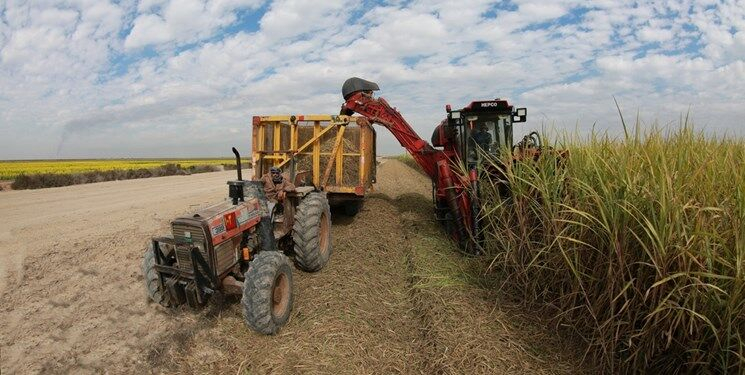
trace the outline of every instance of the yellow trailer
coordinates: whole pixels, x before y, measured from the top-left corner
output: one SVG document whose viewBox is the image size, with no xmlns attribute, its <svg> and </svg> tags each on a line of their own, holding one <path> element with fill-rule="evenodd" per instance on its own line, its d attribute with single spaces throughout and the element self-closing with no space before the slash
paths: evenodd
<svg viewBox="0 0 745 375">
<path fill-rule="evenodd" d="M 279 167 L 299 186 L 313 186 L 319 190 L 326 192 L 331 205 L 342 206 L 348 214 L 355 214 L 360 208 L 365 194 L 373 188 L 376 173 L 375 130 L 368 124 L 358 121 L 359 117 L 338 115 L 273 115 L 273 116 L 253 116 L 252 154 L 254 169 L 254 178 L 258 179 L 272 167 Z"/>
</svg>

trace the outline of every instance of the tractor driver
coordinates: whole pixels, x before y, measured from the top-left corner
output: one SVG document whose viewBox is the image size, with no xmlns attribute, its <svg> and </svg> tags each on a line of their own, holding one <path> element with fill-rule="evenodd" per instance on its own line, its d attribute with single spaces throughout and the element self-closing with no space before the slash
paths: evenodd
<svg viewBox="0 0 745 375">
<path fill-rule="evenodd" d="M 294 192 L 296 189 L 293 183 L 283 175 L 281 170 L 277 167 L 271 167 L 270 172 L 263 175 L 261 179 L 263 183 L 266 196 L 269 201 L 276 204 L 284 201 L 287 192 Z"/>
</svg>

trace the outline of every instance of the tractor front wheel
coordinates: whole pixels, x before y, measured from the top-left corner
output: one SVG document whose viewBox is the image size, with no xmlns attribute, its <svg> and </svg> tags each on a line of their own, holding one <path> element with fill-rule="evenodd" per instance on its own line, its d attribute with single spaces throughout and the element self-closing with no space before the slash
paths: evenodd
<svg viewBox="0 0 745 375">
<path fill-rule="evenodd" d="M 244 318 L 248 326 L 257 332 L 269 335 L 276 334 L 289 318 L 293 303 L 293 290 L 292 267 L 288 258 L 279 251 L 263 251 L 258 253 L 249 265 L 243 285 L 243 293 L 241 301 Z"/>
<path fill-rule="evenodd" d="M 153 301 L 165 307 L 172 307 L 176 305 L 172 300 L 171 296 L 162 284 L 158 273 L 155 269 L 155 257 L 152 242 L 144 254 L 141 268 L 144 278 L 145 285 L 149 298 Z"/>
<path fill-rule="evenodd" d="M 296 211 L 292 235 L 294 243 L 295 262 L 298 268 L 307 272 L 316 272 L 322 269 L 327 263 L 332 253 L 331 232 L 331 214 L 329 204 L 325 193 L 314 192 L 307 195 L 299 204 Z"/>
</svg>

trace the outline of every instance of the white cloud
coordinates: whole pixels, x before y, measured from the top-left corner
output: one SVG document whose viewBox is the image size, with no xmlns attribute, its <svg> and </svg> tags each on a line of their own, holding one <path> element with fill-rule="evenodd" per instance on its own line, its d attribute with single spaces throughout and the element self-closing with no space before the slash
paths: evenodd
<svg viewBox="0 0 745 375">
<path fill-rule="evenodd" d="M 58 111 L 77 107 L 89 100 L 93 103 L 105 101 L 106 97 L 92 100 L 96 94 L 91 94 L 100 73 L 106 70 L 111 47 L 118 44 L 117 37 L 122 16 L 120 5 L 101 1 L 51 2 L 21 2 L 3 3 L 0 15 L 3 24 L 5 43 L 0 45 L 0 126 L 16 135 L 23 133 L 47 134 L 59 125 Z M 29 144 L 22 144 L 22 148 L 29 149 Z"/>
<path fill-rule="evenodd" d="M 365 34 L 365 39 L 377 44 L 386 54 L 398 57 L 410 57 L 414 56 L 436 54 L 443 41 L 447 39 L 448 35 L 443 24 L 435 15 L 427 13 L 419 13 L 408 11 L 400 11 L 388 16 L 378 25 L 372 28 Z"/>
<path fill-rule="evenodd" d="M 199 41 L 211 36 L 221 28 L 231 24 L 236 20 L 235 10 L 244 9 L 254 9 L 262 4 L 262 0 L 173 0 L 166 2 L 159 1 L 148 2 L 138 8 L 140 13 L 134 21 L 132 29 L 125 41 L 124 46 L 129 50 L 151 45 L 160 45 L 167 42 L 184 43 Z"/>
<path fill-rule="evenodd" d="M 159 8 L 168 3 L 168 0 L 139 0 L 137 6 L 137 11 L 140 13 L 147 13 L 155 10 Z"/>
<path fill-rule="evenodd" d="M 125 48 L 135 48 L 145 46 L 151 44 L 158 44 L 167 42 L 173 39 L 170 29 L 163 18 L 155 14 L 144 14 L 135 19 L 132 29 L 125 42 Z"/>
<path fill-rule="evenodd" d="M 639 33 L 640 39 L 644 42 L 664 42 L 669 40 L 673 38 L 673 34 L 672 30 L 668 29 L 661 29 L 657 28 L 645 27 Z"/>
<path fill-rule="evenodd" d="M 272 3 L 271 7 L 261 20 L 261 29 L 268 38 L 275 39 L 289 38 L 313 31 L 323 29 L 335 25 L 343 25 L 346 20 L 340 18 L 343 11 L 352 7 L 352 2 L 345 0 L 330 0 L 319 2 L 296 0 L 280 0 Z"/>
<path fill-rule="evenodd" d="M 79 0 L 63 0 L 47 3 L 2 3 L 0 14 L 0 129 L 10 137 L 0 140 L 0 158 L 56 157 L 61 139 L 65 139 L 59 157 L 124 156 L 184 156 L 225 154 L 232 144 L 248 145 L 250 117 L 255 114 L 284 113 L 336 113 L 341 103 L 340 86 L 351 75 L 378 81 L 388 102 L 397 107 L 425 139 L 444 114 L 444 103 L 459 107 L 475 99 L 502 97 L 529 108 L 529 124 L 521 127 L 525 132 L 546 122 L 568 127 L 618 129 L 614 95 L 626 111 L 639 111 L 646 122 L 675 120 L 691 106 L 694 116 L 713 130 L 743 133 L 740 120 L 745 114 L 745 8 L 733 2 L 675 1 L 670 3 L 598 1 L 586 10 L 582 1 L 513 1 L 514 8 L 505 11 L 503 2 L 480 0 L 419 0 L 375 6 L 365 2 L 280 0 L 267 5 L 255 29 L 222 33 L 235 24 L 240 12 L 257 12 L 263 0 L 211 0 L 114 2 Z M 400 152 L 400 148 L 387 132 L 380 131 L 380 152 Z"/>
</svg>

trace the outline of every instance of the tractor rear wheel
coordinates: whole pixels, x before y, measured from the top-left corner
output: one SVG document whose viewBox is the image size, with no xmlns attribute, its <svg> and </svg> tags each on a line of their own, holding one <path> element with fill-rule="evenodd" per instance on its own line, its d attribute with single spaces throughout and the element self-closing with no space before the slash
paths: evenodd
<svg viewBox="0 0 745 375">
<path fill-rule="evenodd" d="M 293 288 L 292 267 L 288 258 L 279 251 L 263 251 L 258 253 L 249 265 L 249 269 L 245 274 L 241 303 L 245 320 L 248 326 L 257 332 L 269 335 L 276 334 L 289 318 L 293 303 Z"/>
<path fill-rule="evenodd" d="M 325 193 L 314 192 L 307 195 L 299 204 L 296 211 L 292 235 L 294 243 L 295 262 L 298 268 L 307 272 L 315 272 L 321 270 L 327 263 L 332 253 L 331 232 L 331 214 L 329 204 Z"/>
<path fill-rule="evenodd" d="M 152 242 L 144 254 L 141 268 L 144 278 L 145 285 L 149 298 L 153 301 L 165 307 L 172 307 L 176 305 L 171 299 L 171 296 L 161 283 L 158 273 L 155 269 L 155 257 Z"/>
</svg>

